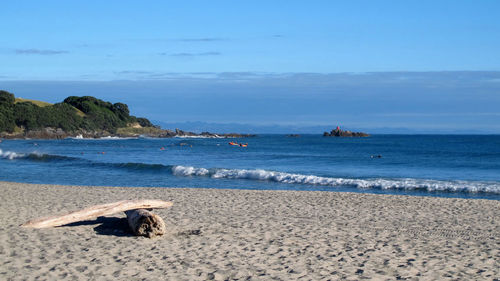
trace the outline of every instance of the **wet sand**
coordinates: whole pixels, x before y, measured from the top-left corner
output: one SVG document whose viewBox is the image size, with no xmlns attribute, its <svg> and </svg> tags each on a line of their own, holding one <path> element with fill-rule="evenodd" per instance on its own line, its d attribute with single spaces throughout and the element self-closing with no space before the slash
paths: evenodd
<svg viewBox="0 0 500 281">
<path fill-rule="evenodd" d="M 365 279 L 386 280 L 437 280 L 450 279 L 473 280 L 493 280 L 500 277 L 500 201 L 347 193 L 300 191 L 260 191 L 172 188 L 85 187 L 25 184 L 0 182 L 1 202 L 0 215 L 0 280 L 59 280 L 63 279 L 86 280 L 355 280 Z M 116 201 L 125 199 L 161 199 L 175 202 L 171 209 L 154 211 L 167 222 L 168 233 L 162 237 L 151 239 L 132 236 L 129 232 L 123 214 L 50 229 L 26 229 L 18 226 L 33 218 L 67 212 L 94 205 Z"/>
</svg>

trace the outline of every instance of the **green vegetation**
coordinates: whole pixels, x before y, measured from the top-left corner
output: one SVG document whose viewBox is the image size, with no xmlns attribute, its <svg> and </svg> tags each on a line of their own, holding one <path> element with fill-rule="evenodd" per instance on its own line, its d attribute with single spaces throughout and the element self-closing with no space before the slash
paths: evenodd
<svg viewBox="0 0 500 281">
<path fill-rule="evenodd" d="M 13 94 L 5 91 L 0 91 L 0 131 L 13 132 L 16 126 L 14 115 L 14 103 L 15 99 Z"/>
<path fill-rule="evenodd" d="M 129 114 L 129 110 L 127 104 L 119 103 L 112 104 L 90 96 L 78 97 L 72 96 L 67 98 L 61 103 L 52 104 L 43 102 L 16 98 L 9 92 L 0 90 L 0 132 L 5 132 L 12 133 L 22 128 L 27 131 L 41 129 L 48 127 L 59 128 L 67 132 L 72 132 L 80 130 L 95 131 L 106 131 L 112 133 L 116 133 L 119 128 L 125 128 L 134 126 L 138 129 L 145 127 L 153 127 L 150 121 L 144 118 L 137 118 Z"/>
</svg>

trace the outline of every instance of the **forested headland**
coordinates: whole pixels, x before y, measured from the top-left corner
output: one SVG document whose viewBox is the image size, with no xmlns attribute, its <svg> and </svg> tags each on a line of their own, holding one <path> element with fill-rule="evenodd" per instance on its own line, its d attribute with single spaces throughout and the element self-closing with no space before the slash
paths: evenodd
<svg viewBox="0 0 500 281">
<path fill-rule="evenodd" d="M 127 105 L 123 103 L 112 103 L 101 100 L 91 96 L 85 96 L 81 97 L 71 96 L 59 103 L 52 104 L 44 102 L 17 98 L 13 94 L 6 91 L 0 90 L 0 131 L 4 137 L 12 136 L 21 137 L 28 137 L 33 134 L 38 135 L 49 138 L 52 131 L 59 132 L 60 137 L 65 137 L 77 134 L 85 134 L 90 136 L 103 135 L 114 135 L 122 133 L 129 134 L 135 130 L 137 133 L 158 130 L 148 119 L 132 116 Z"/>
<path fill-rule="evenodd" d="M 96 138 L 112 136 L 125 137 L 147 136 L 152 137 L 207 137 L 211 138 L 226 137 L 250 137 L 254 135 L 232 133 L 228 134 L 217 134 L 206 132 L 198 134 L 177 129 L 173 130 L 166 130 L 154 125 L 146 118 L 132 116 L 127 105 L 123 103 L 112 103 L 90 96 L 71 96 L 59 103 L 51 104 L 47 102 L 17 98 L 9 92 L 0 89 L 0 138 L 61 139 L 71 137 Z"/>
</svg>

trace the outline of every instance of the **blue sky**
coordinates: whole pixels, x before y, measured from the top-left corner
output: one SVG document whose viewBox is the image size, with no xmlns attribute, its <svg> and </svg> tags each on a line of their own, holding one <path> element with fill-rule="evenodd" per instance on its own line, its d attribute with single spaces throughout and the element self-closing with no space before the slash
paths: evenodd
<svg viewBox="0 0 500 281">
<path fill-rule="evenodd" d="M 342 124 L 355 127 L 407 127 L 442 130 L 452 130 L 468 126 L 477 127 L 486 132 L 500 133 L 500 52 L 500 1 L 8 1 L 2 4 L 2 20 L 0 24 L 0 87 L 20 96 L 57 102 L 69 95 L 93 95 L 112 101 L 127 101 L 134 113 L 165 122 L 197 121 L 218 122 L 241 122 L 257 124 Z"/>
</svg>

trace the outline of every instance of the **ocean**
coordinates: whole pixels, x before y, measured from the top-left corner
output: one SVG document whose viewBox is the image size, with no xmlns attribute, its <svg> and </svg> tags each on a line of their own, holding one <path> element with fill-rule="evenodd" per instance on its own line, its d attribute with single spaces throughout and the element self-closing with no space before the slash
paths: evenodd
<svg viewBox="0 0 500 281">
<path fill-rule="evenodd" d="M 365 138 L 337 138 L 318 135 L 302 135 L 298 137 L 289 137 L 285 135 L 259 135 L 251 138 L 233 139 L 194 138 L 173 138 L 161 139 L 141 138 L 119 139 L 112 138 L 98 139 L 32 140 L 3 140 L 0 144 L 0 180 L 16 182 L 73 185 L 218 188 L 270 190 L 301 190 L 342 191 L 367 193 L 490 199 L 500 201 L 500 135 L 375 135 Z M 249 143 L 247 147 L 229 145 L 231 141 Z"/>
</svg>

